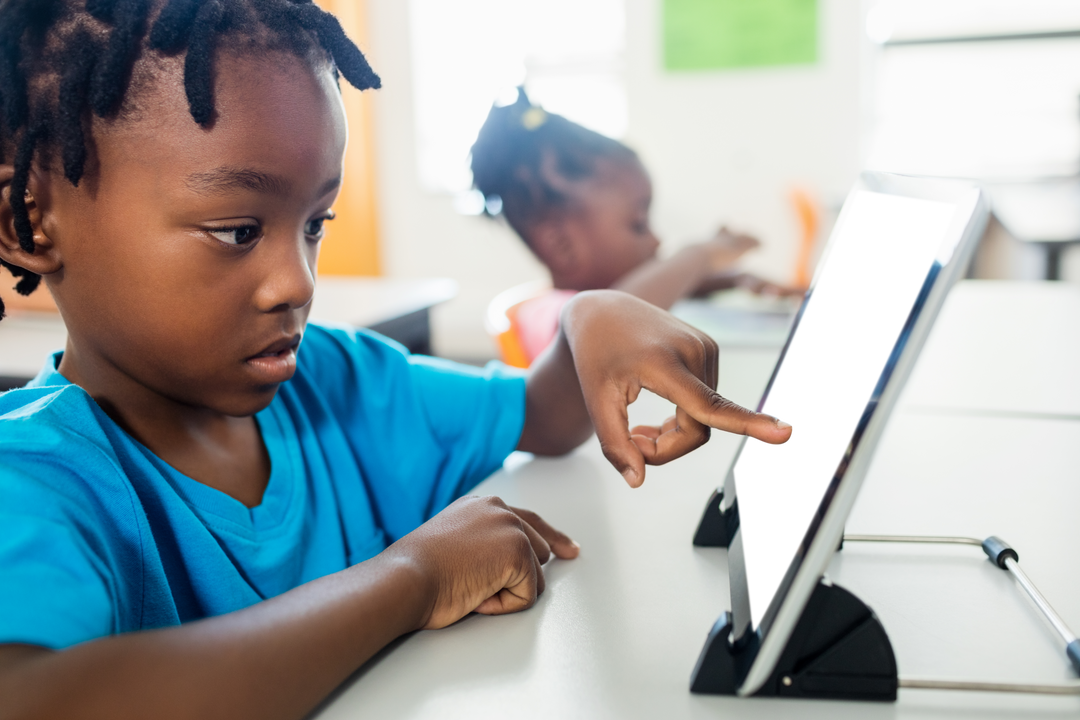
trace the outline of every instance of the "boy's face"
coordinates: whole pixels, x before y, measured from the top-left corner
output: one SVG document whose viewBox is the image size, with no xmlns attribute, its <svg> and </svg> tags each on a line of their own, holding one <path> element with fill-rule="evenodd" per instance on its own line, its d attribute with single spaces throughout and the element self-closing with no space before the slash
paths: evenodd
<svg viewBox="0 0 1080 720">
<path fill-rule="evenodd" d="M 637 159 L 600 159 L 596 160 L 593 174 L 587 178 L 573 183 L 569 207 L 554 220 L 559 226 L 557 237 L 562 246 L 541 253 L 543 261 L 555 270 L 553 263 L 563 262 L 567 266 L 563 275 L 575 275 L 575 289 L 610 288 L 619 278 L 655 256 L 660 243 L 648 223 L 652 196 L 651 180 Z"/>
<path fill-rule="evenodd" d="M 134 116 L 112 122 L 94 122 L 92 163 L 77 189 L 54 173 L 30 186 L 42 211 L 42 231 L 55 247 L 60 269 L 46 278 L 67 323 L 71 339 L 60 370 L 95 395 L 131 397 L 147 390 L 182 404 L 235 416 L 249 415 L 266 406 L 295 369 L 295 351 L 308 317 L 322 226 L 339 191 L 347 132 L 340 95 L 328 70 L 315 71 L 291 56 L 268 53 L 257 59 L 239 59 L 223 52 L 216 63 L 215 122 L 208 131 L 192 121 L 183 90 L 181 63 L 177 60 L 153 85 L 138 89 Z"/>
</svg>

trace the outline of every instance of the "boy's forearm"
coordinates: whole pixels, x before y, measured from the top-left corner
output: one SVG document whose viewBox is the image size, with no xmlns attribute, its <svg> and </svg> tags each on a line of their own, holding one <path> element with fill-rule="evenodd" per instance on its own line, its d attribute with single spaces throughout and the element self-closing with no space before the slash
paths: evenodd
<svg viewBox="0 0 1080 720">
<path fill-rule="evenodd" d="M 565 326 L 561 323 L 557 338 L 534 362 L 527 382 L 526 397 L 526 421 L 518 449 L 543 455 L 560 455 L 571 451 L 591 436 L 592 426 L 582 393 L 573 357 L 565 333 Z M 568 305 L 564 313 L 573 309 Z M 577 297 L 569 303 L 579 302 Z"/>
<path fill-rule="evenodd" d="M 635 269 L 619 280 L 612 288 L 635 296 L 663 309 L 669 309 L 676 302 L 694 292 L 710 272 L 709 264 L 705 253 L 701 246 L 695 245 L 683 249 L 668 259 L 651 261 Z"/>
<path fill-rule="evenodd" d="M 93 641 L 59 652 L 42 651 L 32 658 L 10 646 L 19 656 L 0 673 L 0 718 L 261 718 L 300 718 L 376 652 L 397 637 L 420 626 L 431 607 L 423 575 L 405 560 L 383 555 L 241 611 L 168 629 L 132 633 Z"/>
</svg>

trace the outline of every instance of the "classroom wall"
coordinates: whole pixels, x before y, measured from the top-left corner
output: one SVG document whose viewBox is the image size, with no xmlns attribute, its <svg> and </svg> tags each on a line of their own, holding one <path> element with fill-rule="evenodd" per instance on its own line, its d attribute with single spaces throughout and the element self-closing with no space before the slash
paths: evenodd
<svg viewBox="0 0 1080 720">
<path fill-rule="evenodd" d="M 792 274 L 797 227 L 786 194 L 796 184 L 814 190 L 826 205 L 838 204 L 860 167 L 861 3 L 851 0 L 820 0 L 820 61 L 814 66 L 671 75 L 660 70 L 660 0 L 627 0 L 628 37 L 626 68 L 630 117 L 629 142 L 639 150 L 653 174 L 656 187 L 655 228 L 672 248 L 710 234 L 722 221 L 759 235 L 767 246 L 747 261 L 752 269 L 785 281 Z M 385 84 L 375 101 L 377 187 L 384 273 L 393 277 L 447 276 L 459 280 L 460 296 L 433 313 L 434 343 L 439 354 L 474 359 L 493 356 L 494 348 L 483 329 L 483 313 L 490 298 L 509 286 L 544 277 L 543 269 L 505 226 L 487 219 L 456 214 L 449 197 L 427 193 L 418 183 L 412 117 L 408 3 L 401 0 L 369 0 L 370 56 Z"/>
</svg>

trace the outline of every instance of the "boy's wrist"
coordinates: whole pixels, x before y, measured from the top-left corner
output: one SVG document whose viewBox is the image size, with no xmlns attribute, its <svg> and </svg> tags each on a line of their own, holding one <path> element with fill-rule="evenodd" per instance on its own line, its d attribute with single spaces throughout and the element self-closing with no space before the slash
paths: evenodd
<svg viewBox="0 0 1080 720">
<path fill-rule="evenodd" d="M 394 596 L 394 604 L 399 611 L 397 615 L 397 636 L 421 629 L 426 625 L 435 605 L 436 597 L 436 583 L 431 572 L 427 570 L 419 559 L 407 553 L 400 551 L 396 543 L 370 561 L 378 566 L 382 581 L 386 582 Z"/>
<path fill-rule="evenodd" d="M 578 293 L 565 304 L 562 310 L 560 320 L 560 327 L 569 341 L 583 323 L 588 323 L 590 317 L 598 311 L 603 312 L 602 308 L 625 297 L 626 293 L 616 290 L 599 289 L 583 291 Z"/>
</svg>

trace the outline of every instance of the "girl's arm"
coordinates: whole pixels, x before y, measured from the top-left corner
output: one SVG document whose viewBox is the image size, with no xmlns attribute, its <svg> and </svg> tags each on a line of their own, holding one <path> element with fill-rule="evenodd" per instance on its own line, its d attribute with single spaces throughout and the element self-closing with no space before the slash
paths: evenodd
<svg viewBox="0 0 1080 720">
<path fill-rule="evenodd" d="M 136 632 L 88 642 L 59 652 L 23 645 L 0 646 L 0 718 L 230 718 L 289 719 L 302 717 L 354 671 L 396 637 L 417 629 L 444 627 L 474 610 L 491 615 L 529 608 L 543 589 L 542 565 L 551 555 L 575 557 L 578 546 L 531 513 L 509 508 L 496 498 L 466 497 L 458 501 L 375 558 L 237 612 L 168 629 Z"/>
<path fill-rule="evenodd" d="M 670 258 L 650 261 L 636 268 L 616 282 L 612 289 L 621 290 L 663 309 L 669 309 L 676 301 L 694 294 L 711 277 L 729 270 L 742 255 L 760 244 L 756 239 L 748 235 L 736 234 L 722 228 L 712 240 L 683 248 Z"/>
<path fill-rule="evenodd" d="M 692 297 L 703 297 L 717 291 L 735 288 L 743 288 L 757 295 L 768 295 L 776 297 L 797 297 L 805 295 L 805 289 L 773 282 L 749 273 L 731 272 L 724 272 L 705 278 L 692 293 Z"/>
<path fill-rule="evenodd" d="M 730 402 L 716 393 L 718 350 L 714 340 L 645 301 L 614 290 L 580 292 L 564 306 L 558 336 L 533 365 L 528 379 L 526 421 L 518 449 L 543 454 L 564 454 L 584 441 L 595 428 L 604 454 L 633 488 L 644 482 L 645 464 L 663 464 L 688 452 L 707 441 L 710 428 L 748 435 L 770 443 L 784 443 L 792 433 L 790 425 Z M 658 426 L 628 427 L 627 406 L 635 401 L 643 388 L 675 402 L 676 414 Z"/>
</svg>

